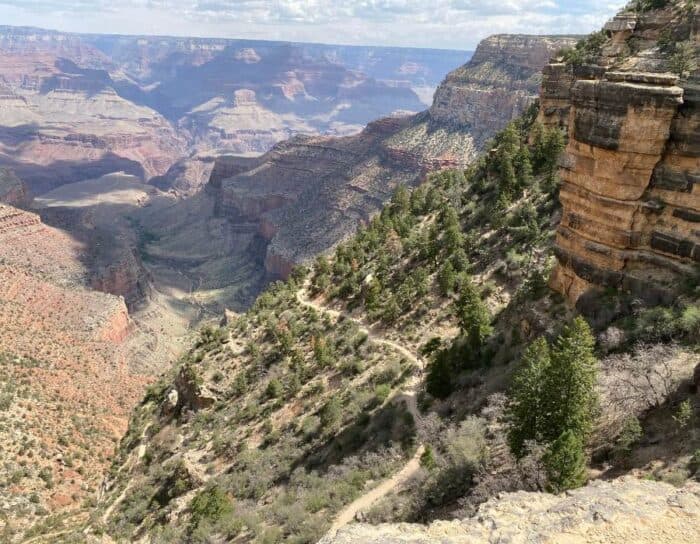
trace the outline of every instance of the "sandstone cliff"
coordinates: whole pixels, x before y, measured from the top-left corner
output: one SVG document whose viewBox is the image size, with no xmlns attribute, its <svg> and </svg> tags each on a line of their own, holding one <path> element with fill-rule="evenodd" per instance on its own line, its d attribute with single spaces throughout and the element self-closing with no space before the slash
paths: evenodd
<svg viewBox="0 0 700 544">
<path fill-rule="evenodd" d="M 603 33 L 579 49 L 585 55 L 550 65 L 545 70 L 540 117 L 547 125 L 558 125 L 568 129 L 569 142 L 561 165 L 563 215 L 555 243 L 559 264 L 551 284 L 574 302 L 595 286 L 623 288 L 651 302 L 669 300 L 684 284 L 683 279 L 697 274 L 700 257 L 700 193 L 697 185 L 700 178 L 700 95 L 698 63 L 698 9 L 687 10 L 684 2 L 670 2 L 663 8 L 642 13 L 624 12 L 608 23 Z"/>
<path fill-rule="evenodd" d="M 439 521 L 428 526 L 403 524 L 373 526 L 358 524 L 347 526 L 334 535 L 328 535 L 318 544 L 423 544 L 436 543 L 447 544 L 520 543 L 605 542 L 611 544 L 624 544 L 631 542 L 649 544 L 674 544 L 697 542 L 700 537 L 700 485 L 693 483 L 681 489 L 662 483 L 626 478 L 609 482 L 597 481 L 586 487 L 558 496 L 541 493 L 516 492 L 504 494 L 483 504 L 473 518 L 456 521 Z"/>
<path fill-rule="evenodd" d="M 378 212 L 399 184 L 416 185 L 431 171 L 447 168 L 463 168 L 470 164 L 487 140 L 534 101 L 541 69 L 555 51 L 576 41 L 567 37 L 497 36 L 484 40 L 471 61 L 448 76 L 438 89 L 431 110 L 412 116 L 396 116 L 370 123 L 362 133 L 345 138 L 297 137 L 277 145 L 267 154 L 243 169 L 241 159 L 226 156 L 218 160 L 209 184 L 217 196 L 217 211 L 234 223 L 257 225 L 259 234 L 268 244 L 265 256 L 265 269 L 271 277 L 286 277 L 294 265 L 306 262 L 346 238 Z"/>
</svg>

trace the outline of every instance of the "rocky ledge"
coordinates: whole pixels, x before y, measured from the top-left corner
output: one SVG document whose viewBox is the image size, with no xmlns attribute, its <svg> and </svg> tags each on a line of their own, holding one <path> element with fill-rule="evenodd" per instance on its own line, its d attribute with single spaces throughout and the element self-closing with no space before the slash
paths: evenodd
<svg viewBox="0 0 700 544">
<path fill-rule="evenodd" d="M 700 484 L 693 483 L 679 489 L 667 484 L 626 477 L 612 482 L 596 481 L 585 487 L 559 496 L 542 493 L 520 492 L 503 494 L 483 504 L 475 516 L 464 520 L 434 522 L 430 526 L 406 524 L 387 524 L 375 526 L 355 524 L 343 528 L 335 535 L 327 535 L 319 544 L 451 544 L 518 543 L 604 542 L 609 544 L 646 543 L 652 544 L 673 543 L 688 543 L 700 541 Z"/>
</svg>

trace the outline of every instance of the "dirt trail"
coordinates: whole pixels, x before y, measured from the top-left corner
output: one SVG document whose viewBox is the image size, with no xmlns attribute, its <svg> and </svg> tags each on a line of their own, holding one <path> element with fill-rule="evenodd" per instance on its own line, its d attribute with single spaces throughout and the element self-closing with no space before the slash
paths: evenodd
<svg viewBox="0 0 700 544">
<path fill-rule="evenodd" d="M 297 291 L 297 299 L 300 304 L 326 314 L 337 320 L 340 317 L 350 320 L 357 324 L 361 331 L 366 334 L 371 341 L 377 344 L 385 345 L 399 352 L 410 361 L 418 365 L 422 370 L 423 366 L 422 361 L 411 352 L 403 346 L 393 341 L 378 336 L 374 333 L 359 320 L 347 313 L 332 309 L 312 300 L 307 297 L 308 280 L 301 289 Z"/>
<path fill-rule="evenodd" d="M 420 459 L 425 451 L 425 444 L 419 444 L 415 454 L 401 470 L 348 505 L 337 515 L 329 531 L 329 535 L 334 535 L 341 528 L 356 519 L 358 513 L 369 510 L 374 503 L 400 487 L 412 477 L 420 468 Z M 346 313 L 328 308 L 322 304 L 308 298 L 308 280 L 297 293 L 297 299 L 300 304 L 326 314 L 337 320 L 341 317 L 348 319 L 356 323 L 362 332 L 367 334 L 368 340 L 376 344 L 382 344 L 402 354 L 405 358 L 419 366 L 423 372 L 424 368 L 423 361 L 403 346 L 393 341 L 382 338 L 373 332 L 360 321 Z M 389 398 L 386 403 L 401 401 L 406 402 L 407 409 L 416 422 L 420 421 L 421 415 L 417 405 L 417 391 L 421 381 L 420 377 L 415 377 L 406 384 L 404 390 Z"/>
<path fill-rule="evenodd" d="M 425 446 L 421 444 L 414 455 L 408 463 L 396 474 L 354 501 L 338 514 L 328 533 L 335 534 L 339 529 L 355 520 L 357 513 L 369 510 L 374 503 L 402 485 L 412 477 L 420 468 L 420 459 L 425 450 Z"/>
</svg>

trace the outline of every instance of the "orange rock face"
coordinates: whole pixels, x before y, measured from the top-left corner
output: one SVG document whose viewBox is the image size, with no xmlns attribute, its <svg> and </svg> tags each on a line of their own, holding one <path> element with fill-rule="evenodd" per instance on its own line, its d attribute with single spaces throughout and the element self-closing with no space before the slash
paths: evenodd
<svg viewBox="0 0 700 544">
<path fill-rule="evenodd" d="M 686 279 L 699 271 L 700 253 L 700 101 L 697 73 L 685 74 L 683 80 L 668 71 L 669 64 L 661 55 L 652 63 L 653 55 L 660 55 L 655 40 L 665 27 L 659 21 L 673 27 L 678 22 L 668 18 L 634 21 L 627 17 L 608 24 L 612 38 L 602 51 L 619 51 L 630 38 L 637 36 L 648 46 L 638 56 L 620 65 L 603 54 L 593 69 L 568 71 L 564 64 L 554 64 L 546 71 L 540 120 L 551 126 L 568 126 L 569 142 L 562 161 L 560 198 L 564 214 L 555 240 L 559 266 L 552 279 L 552 285 L 574 302 L 591 288 L 614 287 L 629 291 L 651 302 L 671 299 Z"/>
</svg>

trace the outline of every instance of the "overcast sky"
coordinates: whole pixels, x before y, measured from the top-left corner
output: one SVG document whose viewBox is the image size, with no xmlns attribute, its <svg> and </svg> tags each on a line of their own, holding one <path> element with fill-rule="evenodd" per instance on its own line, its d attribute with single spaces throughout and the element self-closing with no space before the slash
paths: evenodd
<svg viewBox="0 0 700 544">
<path fill-rule="evenodd" d="M 105 33 L 182 35 L 354 44 L 389 45 L 463 49 L 473 49 L 480 39 L 493 33 L 588 33 L 597 29 L 623 5 L 623 1 L 601 0 L 344 0 L 52 0 L 0 0 L 0 24 L 37 26 L 67 31 Z"/>
</svg>

